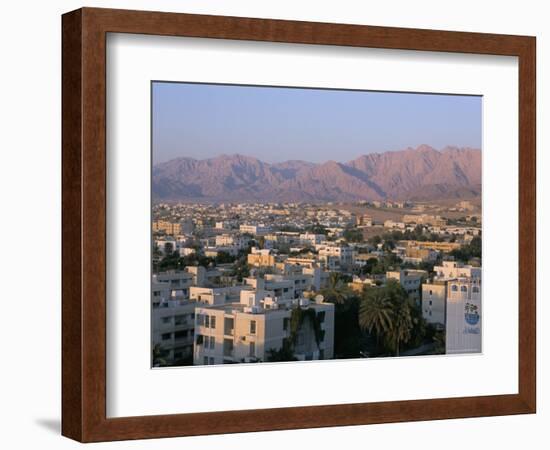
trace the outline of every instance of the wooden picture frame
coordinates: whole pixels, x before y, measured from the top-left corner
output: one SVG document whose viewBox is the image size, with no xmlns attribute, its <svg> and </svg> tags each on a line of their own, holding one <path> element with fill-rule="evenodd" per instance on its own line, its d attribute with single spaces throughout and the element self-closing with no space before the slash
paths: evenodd
<svg viewBox="0 0 550 450">
<path fill-rule="evenodd" d="M 536 275 L 535 41 L 533 37 L 275 20 L 122 10 L 84 8 L 63 15 L 62 24 L 62 120 L 63 124 L 62 137 L 62 241 L 62 435 L 84 442 L 102 441 L 352 425 L 532 413 L 536 412 L 536 332 L 535 287 Z M 519 208 L 521 215 L 519 227 L 519 394 L 351 404 L 117 418 L 106 418 L 106 36 L 108 32 L 330 45 L 441 52 L 453 52 L 515 56 L 519 58 Z"/>
</svg>

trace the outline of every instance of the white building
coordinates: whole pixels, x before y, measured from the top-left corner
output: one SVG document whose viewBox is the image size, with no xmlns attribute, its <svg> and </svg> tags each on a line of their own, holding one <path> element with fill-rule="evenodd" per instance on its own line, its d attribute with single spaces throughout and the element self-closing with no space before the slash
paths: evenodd
<svg viewBox="0 0 550 450">
<path fill-rule="evenodd" d="M 313 246 L 321 244 L 326 241 L 326 237 L 324 234 L 304 233 L 305 234 L 300 234 L 299 238 L 302 245 L 308 245 Z"/>
<path fill-rule="evenodd" d="M 181 289 L 171 287 L 170 281 L 159 282 L 154 276 L 152 284 L 152 348 L 156 349 L 157 359 L 153 359 L 153 365 L 168 365 L 181 364 L 192 360 L 194 337 L 194 313 L 195 305 L 181 295 Z"/>
<path fill-rule="evenodd" d="M 426 271 L 422 270 L 407 269 L 405 270 L 393 271 L 389 271 L 385 274 L 387 279 L 393 279 L 399 282 L 406 291 L 411 299 L 418 303 L 420 302 L 420 293 L 422 281 L 423 279 L 427 278 L 428 274 Z"/>
<path fill-rule="evenodd" d="M 294 355 L 300 360 L 332 359 L 334 340 L 334 304 L 324 303 L 321 298 L 313 302 L 306 299 L 290 299 L 286 300 L 277 298 L 267 291 L 242 291 L 239 302 L 229 304 L 200 307 L 195 308 L 195 329 L 194 364 L 199 365 L 224 364 L 267 361 L 270 350 L 280 350 L 285 339 L 292 343 Z M 317 332 L 310 320 L 304 320 L 294 335 L 291 330 L 291 316 L 298 307 L 310 311 L 319 325 Z"/>
<path fill-rule="evenodd" d="M 464 265 L 461 263 L 454 261 L 443 261 L 442 266 L 435 266 L 434 270 L 438 279 L 470 278 L 481 278 L 481 267 L 476 267 L 469 265 Z"/>
<path fill-rule="evenodd" d="M 455 280 L 448 281 L 447 290 L 446 327 L 446 354 L 469 353 L 474 353 L 481 352 L 481 278 L 462 278 Z"/>
<path fill-rule="evenodd" d="M 326 246 L 319 249 L 319 260 L 326 269 L 331 270 L 339 270 L 343 267 L 353 264 L 353 257 L 354 253 L 352 247 L 344 246 Z"/>
<path fill-rule="evenodd" d="M 223 234 L 215 237 L 215 247 L 234 247 L 238 250 L 243 249 L 247 245 L 248 240 L 241 236 L 228 234 Z"/>
<path fill-rule="evenodd" d="M 263 224 L 252 225 L 246 224 L 241 224 L 238 230 L 242 233 L 248 233 L 257 236 L 263 236 L 267 234 L 271 233 L 271 227 Z"/>
</svg>

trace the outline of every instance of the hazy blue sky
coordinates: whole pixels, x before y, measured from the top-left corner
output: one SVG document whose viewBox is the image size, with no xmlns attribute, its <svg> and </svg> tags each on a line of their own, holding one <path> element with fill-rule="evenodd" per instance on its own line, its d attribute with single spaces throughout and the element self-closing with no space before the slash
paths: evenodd
<svg viewBox="0 0 550 450">
<path fill-rule="evenodd" d="M 256 157 L 269 163 L 295 159 L 317 162 L 331 160 L 348 161 L 362 154 L 395 150 L 426 144 L 438 149 L 451 145 L 481 148 L 481 97 L 335 90 L 306 89 L 153 82 L 153 159 L 156 163 L 183 156 L 201 159 L 227 154 L 238 153 Z"/>
</svg>

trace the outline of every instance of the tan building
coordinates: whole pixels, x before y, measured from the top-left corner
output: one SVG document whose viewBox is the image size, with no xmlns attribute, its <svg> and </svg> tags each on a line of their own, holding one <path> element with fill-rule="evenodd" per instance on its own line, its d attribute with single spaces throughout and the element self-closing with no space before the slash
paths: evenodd
<svg viewBox="0 0 550 450">
<path fill-rule="evenodd" d="M 438 215 L 437 216 L 425 214 L 417 215 L 408 214 L 403 216 L 403 222 L 407 224 L 409 223 L 426 225 L 439 226 L 444 226 L 447 224 L 447 220 Z"/>
<path fill-rule="evenodd" d="M 161 231 L 169 235 L 175 236 L 184 234 L 192 232 L 194 227 L 192 221 L 188 220 L 177 222 L 172 222 L 164 220 L 158 220 L 153 222 L 152 226 L 153 232 L 157 232 Z"/>
<path fill-rule="evenodd" d="M 422 315 L 427 322 L 434 325 L 438 328 L 443 329 L 446 321 L 446 309 L 447 287 L 447 283 L 435 281 L 432 283 L 426 283 L 422 285 Z"/>
<path fill-rule="evenodd" d="M 275 265 L 275 258 L 268 249 L 262 249 L 252 248 L 251 252 L 247 257 L 247 262 L 250 266 L 257 267 L 271 267 Z"/>
<path fill-rule="evenodd" d="M 283 300 L 273 296 L 268 291 L 242 291 L 239 302 L 207 307 L 196 307 L 195 312 L 195 330 L 194 365 L 204 365 L 267 361 L 270 350 L 280 350 L 285 339 L 289 339 L 293 342 L 294 354 L 300 360 L 332 359 L 334 340 L 334 304 L 323 302 L 321 298 L 313 302 L 303 298 Z M 319 324 L 319 329 L 317 333 L 309 321 L 304 321 L 294 336 L 291 332 L 291 316 L 297 308 L 311 310 Z"/>
<path fill-rule="evenodd" d="M 455 249 L 460 248 L 461 244 L 454 242 L 447 242 L 425 241 L 414 241 L 399 241 L 400 245 L 408 247 L 414 247 L 422 249 L 430 249 L 439 251 L 444 252 L 449 252 Z"/>
</svg>

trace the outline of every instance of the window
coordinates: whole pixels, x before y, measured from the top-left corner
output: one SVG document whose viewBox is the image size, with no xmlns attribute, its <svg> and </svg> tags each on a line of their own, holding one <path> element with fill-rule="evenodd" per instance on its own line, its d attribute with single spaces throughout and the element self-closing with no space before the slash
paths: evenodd
<svg viewBox="0 0 550 450">
<path fill-rule="evenodd" d="M 204 324 L 204 315 L 200 314 L 197 314 L 196 317 L 196 322 L 198 326 L 203 326 Z"/>
<path fill-rule="evenodd" d="M 216 318 L 215 316 L 211 316 L 210 319 L 210 327 L 214 329 L 216 328 Z"/>
<path fill-rule="evenodd" d="M 172 335 L 170 334 L 172 333 L 165 333 L 161 335 L 162 340 L 170 340 Z"/>
<path fill-rule="evenodd" d="M 255 344 L 254 342 L 250 342 L 249 347 L 249 355 L 250 357 L 254 357 L 255 355 Z"/>
<path fill-rule="evenodd" d="M 171 317 L 164 317 L 162 318 L 162 322 L 163 324 L 167 324 L 171 323 Z"/>
<path fill-rule="evenodd" d="M 475 286 L 472 288 L 472 292 L 475 293 L 479 293 L 479 287 Z"/>
<path fill-rule="evenodd" d="M 429 303 L 430 306 L 432 306 L 432 300 L 430 300 Z"/>
<path fill-rule="evenodd" d="M 203 337 L 204 339 L 203 335 L 200 335 L 200 334 L 196 336 L 196 341 L 197 345 L 202 345 L 203 343 Z"/>
<path fill-rule="evenodd" d="M 465 286 L 461 286 L 461 291 L 463 292 L 467 292 L 467 287 Z"/>
<path fill-rule="evenodd" d="M 180 339 L 187 338 L 188 333 L 187 330 L 182 330 L 184 331 L 178 331 L 174 333 L 175 340 L 176 339 Z"/>
<path fill-rule="evenodd" d="M 203 360 L 203 364 L 206 365 L 208 365 L 208 361 L 209 361 L 208 357 L 205 356 Z"/>
<path fill-rule="evenodd" d="M 250 334 L 256 334 L 256 322 L 257 321 L 254 320 L 250 321 Z"/>
<path fill-rule="evenodd" d="M 456 285 L 452 285 L 451 288 L 451 290 L 455 292 L 458 291 L 458 286 Z"/>
<path fill-rule="evenodd" d="M 214 349 L 215 347 L 215 337 L 211 336 L 210 337 L 206 337 L 206 348 Z"/>
<path fill-rule="evenodd" d="M 429 294 L 430 296 L 433 295 L 433 291 L 431 290 L 429 290 Z"/>
<path fill-rule="evenodd" d="M 204 317 L 204 326 L 207 328 L 211 327 L 210 326 L 210 316 L 206 315 Z"/>
<path fill-rule="evenodd" d="M 232 318 L 227 318 L 227 316 L 224 320 L 224 334 L 229 335 L 233 335 L 234 331 L 234 319 Z"/>
<path fill-rule="evenodd" d="M 176 315 L 175 318 L 175 325 L 182 325 L 186 323 L 185 315 Z"/>
</svg>

